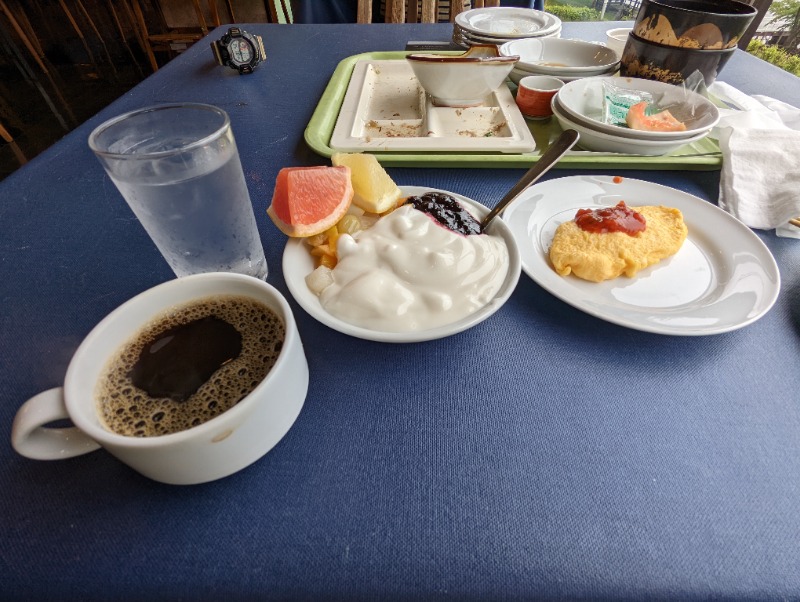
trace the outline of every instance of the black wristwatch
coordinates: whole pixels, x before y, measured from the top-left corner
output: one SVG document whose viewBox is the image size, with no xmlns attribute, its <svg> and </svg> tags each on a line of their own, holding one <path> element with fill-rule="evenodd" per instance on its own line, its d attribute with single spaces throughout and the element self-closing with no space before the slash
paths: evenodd
<svg viewBox="0 0 800 602">
<path fill-rule="evenodd" d="M 239 71 L 240 74 L 251 73 L 258 64 L 266 58 L 262 38 L 257 35 L 249 34 L 237 27 L 231 27 L 220 40 L 210 43 L 218 64 L 228 66 Z"/>
</svg>

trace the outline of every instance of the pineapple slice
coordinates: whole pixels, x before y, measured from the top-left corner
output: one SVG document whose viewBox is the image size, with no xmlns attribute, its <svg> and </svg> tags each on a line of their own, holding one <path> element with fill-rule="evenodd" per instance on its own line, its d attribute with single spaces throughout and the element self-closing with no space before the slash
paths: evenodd
<svg viewBox="0 0 800 602">
<path fill-rule="evenodd" d="M 336 166 L 348 166 L 351 170 L 351 181 L 355 191 L 352 203 L 370 213 L 380 214 L 395 208 L 397 202 L 401 196 L 401 191 L 377 160 L 374 155 L 361 153 L 334 153 L 331 158 L 332 164 Z"/>
</svg>

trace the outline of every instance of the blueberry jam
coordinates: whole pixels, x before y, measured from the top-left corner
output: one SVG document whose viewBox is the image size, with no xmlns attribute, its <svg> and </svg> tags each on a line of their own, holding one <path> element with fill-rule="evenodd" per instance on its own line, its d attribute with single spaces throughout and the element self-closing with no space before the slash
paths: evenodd
<svg viewBox="0 0 800 602">
<path fill-rule="evenodd" d="M 441 225 L 454 232 L 465 235 L 481 234 L 481 225 L 457 200 L 446 194 L 439 192 L 427 192 L 419 196 L 412 196 L 407 199 L 405 204 L 412 204 L 414 208 L 429 215 Z"/>
</svg>

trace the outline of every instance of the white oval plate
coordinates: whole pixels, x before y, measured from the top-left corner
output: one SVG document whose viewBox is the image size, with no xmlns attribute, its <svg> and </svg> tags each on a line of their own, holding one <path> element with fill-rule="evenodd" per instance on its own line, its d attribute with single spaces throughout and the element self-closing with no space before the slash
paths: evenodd
<svg viewBox="0 0 800 602">
<path fill-rule="evenodd" d="M 382 342 L 401 343 L 422 342 L 446 337 L 466 330 L 487 319 L 503 305 L 513 292 L 521 274 L 521 265 L 519 252 L 515 238 L 508 227 L 502 219 L 495 218 L 487 229 L 489 233 L 501 236 L 506 242 L 509 253 L 509 270 L 506 278 L 494 300 L 471 315 L 454 323 L 432 329 L 407 332 L 389 332 L 372 330 L 347 323 L 328 313 L 321 305 L 317 296 L 309 290 L 304 278 L 314 270 L 314 262 L 308 247 L 302 239 L 290 238 L 284 250 L 282 265 L 287 287 L 297 303 L 315 319 L 335 330 L 358 338 Z M 400 186 L 404 196 L 418 195 L 431 191 L 450 194 L 466 207 L 479 220 L 488 213 L 489 209 L 477 202 L 461 195 L 428 187 Z"/>
<path fill-rule="evenodd" d="M 697 336 L 728 332 L 750 324 L 764 315 L 774 304 L 780 288 L 780 277 L 777 265 L 769 250 L 749 228 L 713 204 L 681 191 L 653 183 L 626 178 L 615 184 L 613 176 L 571 176 L 533 185 L 505 210 L 504 219 L 518 241 L 524 271 L 536 282 L 558 298 L 589 314 L 609 322 L 637 330 L 670 335 Z M 616 205 L 621 199 L 631 206 L 660 204 L 680 209 L 688 229 L 688 236 L 678 254 L 640 272 L 633 278 L 621 277 L 599 283 L 584 281 L 574 276 L 562 277 L 555 272 L 549 260 L 548 252 L 556 228 L 563 222 L 573 219 L 577 209 Z"/>
<path fill-rule="evenodd" d="M 454 20 L 455 24 L 467 31 L 492 37 L 510 39 L 546 35 L 561 26 L 561 20 L 552 14 L 532 9 L 509 7 L 494 7 L 490 8 L 476 8 L 457 14 Z"/>
</svg>

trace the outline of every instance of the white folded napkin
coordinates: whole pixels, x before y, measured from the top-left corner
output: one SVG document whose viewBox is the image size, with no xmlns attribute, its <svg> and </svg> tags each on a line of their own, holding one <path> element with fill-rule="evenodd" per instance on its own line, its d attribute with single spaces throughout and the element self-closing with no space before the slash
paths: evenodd
<svg viewBox="0 0 800 602">
<path fill-rule="evenodd" d="M 721 118 L 712 135 L 718 139 L 723 157 L 721 175 L 719 205 L 750 227 L 762 229 L 777 229 L 777 235 L 800 237 L 800 229 L 788 224 L 789 218 L 800 217 L 800 109 L 769 97 L 760 95 L 748 96 L 732 86 L 716 80 L 709 88 L 709 92 L 736 108 L 720 110 Z"/>
</svg>

